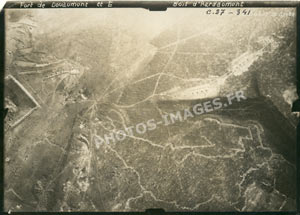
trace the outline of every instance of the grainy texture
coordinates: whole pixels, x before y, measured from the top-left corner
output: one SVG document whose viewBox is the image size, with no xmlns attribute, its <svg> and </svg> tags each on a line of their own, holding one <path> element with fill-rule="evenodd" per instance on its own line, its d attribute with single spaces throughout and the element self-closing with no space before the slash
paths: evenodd
<svg viewBox="0 0 300 215">
<path fill-rule="evenodd" d="M 292 101 L 296 98 L 295 87 L 295 9 L 251 9 L 251 14 L 231 15 L 208 15 L 205 9 L 180 9 L 154 13 L 141 9 L 69 10 L 9 10 L 6 14 L 6 105 L 8 109 L 5 128 L 5 209 L 13 211 L 143 211 L 148 208 L 162 208 L 168 211 L 264 211 L 295 210 L 296 184 L 295 150 L 296 140 L 296 120 L 290 111 Z M 242 90 L 247 99 L 223 108 L 148 131 L 143 134 L 134 133 L 123 140 L 98 143 L 95 139 L 151 119 L 159 121 L 164 114 L 186 109 L 196 104 L 216 97 L 223 101 L 228 93 Z M 236 13 L 238 9 L 226 9 Z M 270 17 L 270 12 L 278 15 Z"/>
</svg>

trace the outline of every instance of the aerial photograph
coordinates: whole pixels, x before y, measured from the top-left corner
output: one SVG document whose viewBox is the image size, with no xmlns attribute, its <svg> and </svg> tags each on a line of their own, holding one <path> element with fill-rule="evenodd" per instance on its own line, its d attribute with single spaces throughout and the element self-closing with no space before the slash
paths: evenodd
<svg viewBox="0 0 300 215">
<path fill-rule="evenodd" d="M 12 212 L 128 212 L 161 209 L 165 211 L 203 212 L 230 211 L 242 212 L 247 211 L 296 211 L 296 130 L 298 119 L 291 111 L 292 104 L 298 97 L 296 91 L 296 12 L 294 8 L 184 8 L 153 12 L 140 8 L 70 9 L 6 9 L 5 14 L 5 73 L 4 88 L 6 112 L 4 130 L 4 210 Z"/>
</svg>

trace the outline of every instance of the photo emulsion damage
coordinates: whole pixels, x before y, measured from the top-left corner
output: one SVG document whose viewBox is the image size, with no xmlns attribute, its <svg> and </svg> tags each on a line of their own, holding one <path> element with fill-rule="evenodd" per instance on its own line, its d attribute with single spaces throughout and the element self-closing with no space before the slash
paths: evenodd
<svg viewBox="0 0 300 215">
<path fill-rule="evenodd" d="M 150 208 L 160 208 L 166 211 L 296 211 L 296 132 L 297 118 L 291 112 L 292 102 L 296 100 L 296 10 L 292 8 L 235 8 L 169 9 L 163 12 L 153 12 L 143 9 L 9 9 L 5 11 L 5 105 L 7 112 L 5 119 L 4 158 L 4 211 L 34 211 L 89 212 L 144 211 Z"/>
</svg>

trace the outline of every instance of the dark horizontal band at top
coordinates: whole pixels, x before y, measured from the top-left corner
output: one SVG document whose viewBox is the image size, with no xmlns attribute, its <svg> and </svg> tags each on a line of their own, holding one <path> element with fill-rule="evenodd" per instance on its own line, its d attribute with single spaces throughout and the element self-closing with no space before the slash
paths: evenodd
<svg viewBox="0 0 300 215">
<path fill-rule="evenodd" d="M 295 7 L 299 5 L 299 1 L 9 1 L 4 5 L 6 9 L 12 8 L 17 9 L 45 8 L 50 8 L 54 9 L 61 8 L 143 8 L 153 10 L 165 10 L 168 8 L 226 8 L 249 7 Z"/>
</svg>

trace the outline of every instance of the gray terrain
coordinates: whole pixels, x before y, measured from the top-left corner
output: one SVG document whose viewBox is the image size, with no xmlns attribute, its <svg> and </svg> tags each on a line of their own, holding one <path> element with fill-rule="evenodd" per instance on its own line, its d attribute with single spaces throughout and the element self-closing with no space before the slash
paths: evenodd
<svg viewBox="0 0 300 215">
<path fill-rule="evenodd" d="M 269 9 L 252 9 L 250 14 L 207 15 L 205 9 L 170 9 L 166 12 L 150 12 L 143 9 L 120 9 L 16 10 L 10 9 L 6 11 L 6 46 L 5 103 L 8 110 L 5 120 L 5 211 L 144 211 L 150 208 L 161 208 L 167 211 L 291 211 L 296 209 L 296 117 L 291 114 L 291 104 L 296 98 L 296 44 L 295 9 Z M 122 141 L 98 142 L 96 137 L 102 137 L 152 119 L 158 122 L 167 114 L 190 108 L 195 104 L 218 98 L 225 103 L 228 94 L 242 91 L 247 99 L 222 108 L 164 126 L 160 125 L 142 134 L 136 133 L 129 135 Z M 230 9 L 235 13 L 237 9 Z"/>
</svg>

